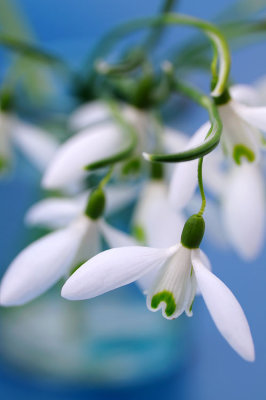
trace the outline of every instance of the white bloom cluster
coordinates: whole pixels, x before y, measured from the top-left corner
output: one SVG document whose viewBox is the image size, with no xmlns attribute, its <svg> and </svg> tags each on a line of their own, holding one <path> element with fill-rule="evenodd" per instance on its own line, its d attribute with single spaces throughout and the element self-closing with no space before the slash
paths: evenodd
<svg viewBox="0 0 266 400">
<path fill-rule="evenodd" d="M 230 245 L 245 261 L 255 260 L 263 247 L 265 224 L 265 196 L 262 170 L 263 160 L 262 150 L 265 146 L 266 116 L 265 93 L 261 89 L 262 83 L 253 87 L 245 85 L 228 86 L 230 71 L 230 51 L 227 41 L 219 27 L 203 20 L 181 14 L 168 13 L 174 2 L 166 2 L 159 16 L 130 23 L 107 35 L 92 54 L 92 66 L 87 77 L 76 76 L 78 83 L 76 97 L 84 102 L 67 118 L 69 138 L 61 145 L 51 134 L 19 119 L 11 105 L 15 89 L 5 93 L 3 84 L 0 95 L 0 172 L 11 162 L 13 151 L 12 146 L 19 148 L 42 173 L 42 189 L 54 191 L 52 196 L 32 206 L 26 215 L 26 224 L 48 228 L 50 232 L 31 244 L 16 256 L 4 275 L 0 287 L 0 304 L 5 307 L 22 305 L 41 295 L 60 280 L 64 280 L 61 296 L 69 300 L 86 300 L 134 282 L 146 297 L 147 308 L 153 312 L 160 310 L 164 318 L 172 320 L 184 313 L 190 318 L 196 294 L 201 295 L 219 332 L 236 352 L 247 361 L 255 361 L 255 352 L 251 332 L 243 310 L 230 289 L 212 272 L 211 263 L 200 247 L 205 231 L 205 218 L 207 223 L 206 235 L 217 243 Z M 176 74 L 174 60 L 162 63 L 161 68 L 154 68 L 153 63 L 146 54 L 158 39 L 165 25 L 183 25 L 199 29 L 210 41 L 215 52 L 210 69 L 212 76 L 212 90 L 209 96 L 185 84 Z M 183 133 L 164 125 L 160 107 L 174 94 L 186 96 L 208 111 L 209 118 L 190 139 Z M 137 50 L 131 49 L 121 63 L 110 65 L 103 59 L 115 41 L 136 30 L 151 27 L 151 39 Z M 132 235 L 119 230 L 109 224 L 106 219 L 111 214 L 117 213 L 130 204 L 135 206 L 130 224 Z M 44 60 L 59 64 L 54 58 L 32 46 L 11 40 L 7 46 Z M 197 186 L 200 193 L 200 205 L 198 213 L 193 213 L 198 204 Z M 210 205 L 205 216 L 206 191 Z M 89 102 L 83 98 L 95 99 Z"/>
</svg>

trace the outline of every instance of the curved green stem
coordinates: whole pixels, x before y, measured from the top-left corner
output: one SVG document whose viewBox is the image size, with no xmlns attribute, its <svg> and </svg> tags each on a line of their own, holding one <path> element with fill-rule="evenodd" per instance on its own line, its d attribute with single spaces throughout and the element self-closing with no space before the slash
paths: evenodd
<svg viewBox="0 0 266 400">
<path fill-rule="evenodd" d="M 190 26 L 201 30 L 207 35 L 216 48 L 219 55 L 220 62 L 217 82 L 212 92 L 212 96 L 216 97 L 220 96 L 226 88 L 230 70 L 230 52 L 226 40 L 218 28 L 214 25 L 205 21 L 193 17 L 180 14 L 168 13 L 157 17 L 146 18 L 132 21 L 117 28 L 108 33 L 101 41 L 91 54 L 89 62 L 93 64 L 95 59 L 100 58 L 108 52 L 117 41 L 126 35 L 145 28 L 152 27 L 158 27 L 166 25 L 181 25 Z"/>
<path fill-rule="evenodd" d="M 210 152 L 218 145 L 222 131 L 222 123 L 215 104 L 213 100 L 204 94 L 193 88 L 185 85 L 181 83 L 174 81 L 173 83 L 176 90 L 184 94 L 193 100 L 208 111 L 211 124 L 211 126 L 207 134 L 204 142 L 200 145 L 194 148 L 179 153 L 173 154 L 153 154 L 143 153 L 144 158 L 149 161 L 156 162 L 181 162 L 188 161 L 202 157 Z"/>
<path fill-rule="evenodd" d="M 112 165 L 118 162 L 122 161 L 131 156 L 138 142 L 138 138 L 134 128 L 127 122 L 124 119 L 121 115 L 117 107 L 112 103 L 110 103 L 110 107 L 114 118 L 121 127 L 122 127 L 129 138 L 129 142 L 127 146 L 122 150 L 111 156 L 98 161 L 92 163 L 86 166 L 85 169 L 90 171 Z"/>
<path fill-rule="evenodd" d="M 201 207 L 198 213 L 199 216 L 202 216 L 204 212 L 206 205 L 206 199 L 204 191 L 202 173 L 202 171 L 203 157 L 199 159 L 198 164 L 198 183 L 200 191 L 202 202 Z"/>
<path fill-rule="evenodd" d="M 49 64 L 56 64 L 60 66 L 66 67 L 65 62 L 60 58 L 41 49 L 31 44 L 24 41 L 19 40 L 4 34 L 0 34 L 0 44 L 8 48 L 13 51 L 20 53 L 25 56 L 32 58 L 44 63 Z"/>
<path fill-rule="evenodd" d="M 130 72 L 138 68 L 145 59 L 145 53 L 139 49 L 140 50 L 136 50 L 129 55 L 128 58 L 121 62 L 114 65 L 110 64 L 103 60 L 100 60 L 96 63 L 95 67 L 97 72 L 102 74 L 105 75 L 118 75 L 122 73 Z"/>
</svg>

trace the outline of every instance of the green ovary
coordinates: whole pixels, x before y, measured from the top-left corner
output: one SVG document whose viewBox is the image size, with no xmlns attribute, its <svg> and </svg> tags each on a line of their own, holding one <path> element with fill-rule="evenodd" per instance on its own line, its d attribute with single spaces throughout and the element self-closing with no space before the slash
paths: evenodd
<svg viewBox="0 0 266 400">
<path fill-rule="evenodd" d="M 233 150 L 233 159 L 235 160 L 236 164 L 240 165 L 241 163 L 241 158 L 244 157 L 250 162 L 253 162 L 255 159 L 255 155 L 253 151 L 249 148 L 242 144 L 239 144 L 235 146 Z"/>
<path fill-rule="evenodd" d="M 145 244 L 146 242 L 146 237 L 145 232 L 142 226 L 138 225 L 135 225 L 133 228 L 133 229 L 132 233 L 135 238 L 141 243 Z"/>
<path fill-rule="evenodd" d="M 163 291 L 158 293 L 152 297 L 151 304 L 151 308 L 155 309 L 159 308 L 158 307 L 161 302 L 165 302 L 166 306 L 165 312 L 168 317 L 170 317 L 174 313 L 176 309 L 176 305 L 174 297 L 172 293 L 166 290 Z"/>
</svg>

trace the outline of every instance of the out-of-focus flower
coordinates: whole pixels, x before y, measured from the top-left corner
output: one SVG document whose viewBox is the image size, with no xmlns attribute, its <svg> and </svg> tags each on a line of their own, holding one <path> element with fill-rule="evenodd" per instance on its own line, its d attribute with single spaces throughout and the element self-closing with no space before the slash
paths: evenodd
<svg viewBox="0 0 266 400">
<path fill-rule="evenodd" d="M 133 217 L 133 230 L 139 240 L 144 244 L 153 247 L 168 247 L 174 244 L 180 237 L 185 220 L 181 213 L 177 213 L 170 207 L 167 194 L 168 190 L 166 183 L 162 180 L 152 179 L 146 184 L 141 193 Z"/>
<path fill-rule="evenodd" d="M 181 243 L 166 249 L 135 246 L 109 250 L 99 254 L 80 267 L 67 281 L 62 289 L 62 296 L 71 300 L 78 300 L 89 299 L 137 280 L 154 269 L 159 270 L 147 293 L 147 306 L 152 312 L 162 308 L 163 316 L 168 319 L 176 318 L 185 311 L 188 316 L 192 315 L 192 305 L 198 286 L 209 311 L 218 329 L 235 351 L 248 361 L 254 361 L 254 346 L 247 320 L 241 307 L 232 293 L 209 269 L 207 258 L 198 248 L 204 232 L 204 221 L 199 215 L 190 217 L 186 223 L 182 233 Z"/>
<path fill-rule="evenodd" d="M 51 197 L 40 201 L 30 207 L 25 216 L 25 222 L 30 226 L 41 226 L 50 229 L 56 229 L 64 227 L 73 221 L 85 209 L 88 197 L 91 191 L 87 191 L 73 197 Z M 108 185 L 105 190 L 106 202 L 105 212 L 107 215 L 115 213 L 132 203 L 136 198 L 141 188 L 141 185 L 115 184 L 113 185 Z"/>
<path fill-rule="evenodd" d="M 219 106 L 219 111 L 223 125 L 223 132 L 222 137 L 227 153 L 232 157 L 236 164 L 240 165 L 244 157 L 247 161 L 252 162 L 259 159 L 260 149 L 262 146 L 262 136 L 260 130 L 266 130 L 266 107 L 253 107 L 237 101 L 232 98 L 228 103 Z"/>
<path fill-rule="evenodd" d="M 221 201 L 221 206 L 222 218 L 229 241 L 241 257 L 246 260 L 252 260 L 256 258 L 262 249 L 264 241 L 265 217 L 265 194 L 263 177 L 258 165 L 245 163 L 240 166 L 232 166 L 231 170 L 226 178 L 226 183 L 223 189 Z"/>
<path fill-rule="evenodd" d="M 59 145 L 58 141 L 50 133 L 23 121 L 11 114 L 2 112 L 0 114 L 0 169 L 4 168 L 12 163 L 12 159 L 13 155 L 12 146 L 16 146 L 19 150 L 23 152 L 33 165 L 37 167 L 42 172 L 48 165 L 55 153 Z"/>
<path fill-rule="evenodd" d="M 18 305 L 24 304 L 38 296 L 47 290 L 61 278 L 70 273 L 73 268 L 97 254 L 101 248 L 100 239 L 102 235 L 110 247 L 116 247 L 137 244 L 134 240 L 124 233 L 117 230 L 106 223 L 99 215 L 94 213 L 99 213 L 99 208 L 91 212 L 93 213 L 81 214 L 78 216 L 66 227 L 49 234 L 33 243 L 26 248 L 16 257 L 7 270 L 1 283 L 0 290 L 0 303 L 5 306 Z M 57 204 L 59 216 L 61 212 L 61 204 Z M 95 190 L 96 196 L 100 197 Z M 56 215 L 54 204 L 54 215 Z"/>
</svg>

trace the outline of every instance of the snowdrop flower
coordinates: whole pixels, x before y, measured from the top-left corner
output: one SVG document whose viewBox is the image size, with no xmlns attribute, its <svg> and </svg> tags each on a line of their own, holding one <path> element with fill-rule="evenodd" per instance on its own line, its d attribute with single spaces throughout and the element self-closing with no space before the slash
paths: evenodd
<svg viewBox="0 0 266 400">
<path fill-rule="evenodd" d="M 255 259 L 262 249 L 264 241 L 265 219 L 265 199 L 264 180 L 262 174 L 258 165 L 245 163 L 240 166 L 232 166 L 226 180 L 221 200 L 221 209 L 222 217 L 227 234 L 230 242 L 242 258 L 248 261 Z"/>
<path fill-rule="evenodd" d="M 206 257 L 198 248 L 204 233 L 204 219 L 197 214 L 188 219 L 183 230 L 180 244 L 165 249 L 134 246 L 108 250 L 99 254 L 81 266 L 67 281 L 62 289 L 62 296 L 70 300 L 78 300 L 89 299 L 137 280 L 154 269 L 160 268 L 159 272 L 147 293 L 147 306 L 152 311 L 162 310 L 163 316 L 168 319 L 176 318 L 185 311 L 188 316 L 192 315 L 192 306 L 197 287 L 198 286 L 209 311 L 218 329 L 235 351 L 248 361 L 254 361 L 254 346 L 247 320 L 241 307 L 232 293 L 208 268 Z"/>
<path fill-rule="evenodd" d="M 250 90 L 246 90 L 246 95 L 247 101 L 238 102 L 236 98 L 240 98 L 239 90 L 232 89 L 230 93 L 232 93 L 232 99 L 228 91 L 218 104 L 219 113 L 223 124 L 223 133 L 222 137 L 227 152 L 232 157 L 236 164 L 240 165 L 243 160 L 243 158 L 250 162 L 253 162 L 259 159 L 259 153 L 262 146 L 262 140 L 261 131 L 266 131 L 266 107 L 258 106 L 250 106 L 251 102 L 255 101 L 254 97 L 249 96 Z M 245 98 L 242 86 L 242 90 L 241 99 Z"/>
<path fill-rule="evenodd" d="M 104 207 L 105 200 L 104 195 L 101 189 L 95 189 L 90 198 L 85 213 L 78 216 L 66 227 L 49 234 L 33 243 L 27 247 L 16 257 L 7 270 L 1 283 L 0 290 L 0 305 L 7 306 L 21 305 L 37 297 L 46 291 L 60 279 L 69 274 L 73 268 L 97 254 L 100 250 L 100 236 L 102 235 L 107 242 L 111 247 L 135 244 L 136 242 L 125 234 L 109 226 L 101 217 Z"/>
<path fill-rule="evenodd" d="M 15 146 L 26 155 L 29 160 L 41 171 L 43 171 L 51 160 L 55 153 L 58 147 L 58 142 L 51 134 L 37 127 L 23 121 L 9 113 L 5 112 L 0 112 L 0 169 L 11 164 L 12 158 L 12 146 Z"/>
<path fill-rule="evenodd" d="M 132 137 L 121 129 L 122 128 L 112 121 L 107 122 L 91 126 L 83 130 L 65 142 L 58 150 L 47 169 L 44 175 L 42 184 L 44 188 L 51 189 L 62 189 L 66 186 L 82 180 L 86 177 L 85 167 L 90 164 L 111 157 L 123 151 L 131 146 Z"/>
</svg>

